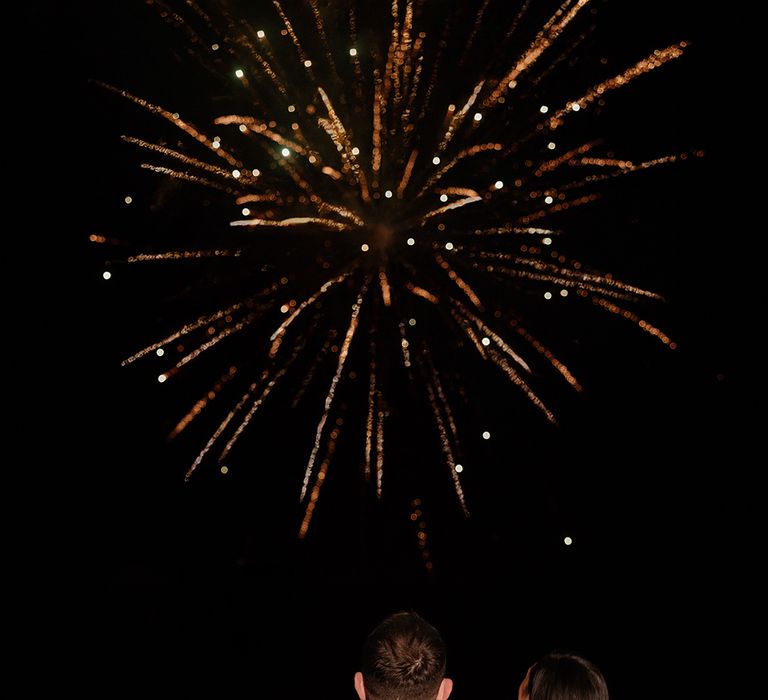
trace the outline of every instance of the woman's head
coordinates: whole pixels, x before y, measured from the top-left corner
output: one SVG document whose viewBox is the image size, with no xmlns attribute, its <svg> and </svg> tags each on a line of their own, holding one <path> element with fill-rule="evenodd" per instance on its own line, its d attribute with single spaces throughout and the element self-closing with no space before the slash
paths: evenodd
<svg viewBox="0 0 768 700">
<path fill-rule="evenodd" d="M 551 652 L 531 666 L 519 689 L 518 700 L 609 700 L 608 690 L 602 674 L 596 666 L 586 659 L 570 653 Z"/>
</svg>

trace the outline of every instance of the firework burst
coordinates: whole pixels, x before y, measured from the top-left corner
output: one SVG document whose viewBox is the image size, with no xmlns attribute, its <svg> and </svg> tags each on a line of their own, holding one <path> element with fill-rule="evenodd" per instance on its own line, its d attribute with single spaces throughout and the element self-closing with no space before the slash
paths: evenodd
<svg viewBox="0 0 768 700">
<path fill-rule="evenodd" d="M 575 311 L 583 302 L 624 318 L 672 349 L 674 341 L 628 306 L 661 298 L 657 294 L 598 270 L 557 250 L 559 214 L 598 201 L 604 182 L 677 161 L 689 154 L 663 155 L 643 163 L 617 158 L 597 140 L 579 141 L 568 128 L 571 120 L 586 120 L 610 93 L 680 57 L 687 45 L 683 42 L 655 50 L 613 73 L 603 74 L 561 100 L 564 84 L 555 82 L 590 28 L 584 17 L 589 0 L 571 0 L 549 5 L 545 19 L 533 22 L 529 0 L 509 11 L 482 0 L 467 27 L 460 15 L 428 0 L 393 0 L 384 10 L 359 3 L 277 2 L 261 8 L 263 25 L 227 2 L 152 3 L 166 20 L 188 37 L 190 52 L 237 99 L 238 111 L 212 114 L 208 125 L 194 124 L 179 113 L 114 87 L 106 86 L 179 130 L 176 142 L 122 137 L 148 155 L 142 167 L 159 175 L 223 193 L 235 211 L 227 236 L 212 231 L 209 245 L 182 245 L 173 250 L 143 250 L 121 258 L 124 264 L 215 264 L 214 282 L 222 279 L 221 266 L 229 260 L 240 281 L 190 315 L 187 321 L 124 360 L 126 365 L 183 344 L 184 350 L 157 379 L 165 383 L 214 348 L 248 336 L 249 358 L 233 355 L 214 385 L 179 419 L 170 436 L 180 436 L 223 391 L 237 391 L 186 473 L 187 479 L 208 465 L 224 466 L 242 436 L 287 377 L 294 373 L 295 405 L 311 384 L 323 383 L 324 395 L 308 445 L 307 463 L 296 484 L 305 510 L 299 536 L 306 535 L 341 432 L 336 399 L 350 370 L 351 355 L 365 359 L 364 434 L 360 442 L 361 472 L 378 498 L 385 492 L 387 414 L 391 400 L 381 369 L 392 366 L 392 349 L 397 347 L 399 371 L 422 392 L 460 509 L 469 514 L 462 482 L 460 431 L 429 329 L 441 324 L 459 352 L 476 354 L 550 422 L 556 418 L 537 389 L 534 366 L 549 366 L 571 390 L 582 388 L 568 366 L 526 328 L 518 301 L 537 298 L 544 314 L 548 302 L 569 297 Z M 261 267 L 263 248 L 269 246 L 276 264 Z M 492 52 L 479 44 L 486 36 L 496 37 Z M 309 367 L 296 361 L 309 352 L 314 355 Z M 93 243 L 109 245 L 112 239 L 92 235 Z M 541 99 L 554 84 L 553 103 Z M 507 26 L 488 27 L 501 16 Z"/>
</svg>

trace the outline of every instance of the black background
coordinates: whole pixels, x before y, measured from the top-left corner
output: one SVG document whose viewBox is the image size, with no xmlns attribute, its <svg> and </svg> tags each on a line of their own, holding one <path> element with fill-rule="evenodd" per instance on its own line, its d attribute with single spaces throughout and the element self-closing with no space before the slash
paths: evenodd
<svg viewBox="0 0 768 700">
<path fill-rule="evenodd" d="M 712 582 L 737 558 L 735 484 L 744 477 L 738 442 L 742 408 L 732 373 L 740 332 L 737 316 L 740 271 L 732 221 L 741 171 L 733 167 L 724 135 L 731 96 L 712 82 L 727 66 L 721 28 L 692 2 L 598 2 L 600 24 L 611 28 L 600 47 L 619 66 L 684 37 L 693 43 L 686 56 L 611 97 L 601 125 L 615 151 L 639 158 L 701 147 L 708 157 L 651 173 L 616 187 L 579 256 L 662 293 L 668 301 L 652 318 L 679 343 L 674 352 L 612 317 L 586 314 L 555 349 L 578 368 L 585 394 L 556 398 L 560 427 L 547 426 L 520 399 L 512 402 L 468 365 L 478 396 L 465 412 L 466 452 L 473 456 L 464 481 L 473 518 L 462 519 L 428 425 L 403 405 L 393 419 L 388 465 L 423 464 L 428 478 L 391 490 L 381 507 L 360 495 L 356 436 L 349 434 L 333 464 L 307 541 L 295 539 L 302 512 L 296 498 L 316 410 L 291 415 L 279 402 L 247 445 L 251 457 L 225 477 L 212 470 L 185 485 L 182 474 L 204 435 L 182 447 L 166 445 L 165 434 L 204 383 L 170 393 L 154 381 L 161 365 L 120 369 L 120 360 L 162 328 L 164 310 L 152 306 L 153 285 L 141 289 L 119 267 L 108 286 L 103 281 L 104 255 L 87 244 L 88 234 L 155 230 L 165 223 L 142 206 L 160 186 L 137 166 L 140 157 L 118 139 L 122 133 L 152 136 L 153 120 L 87 81 L 103 80 L 168 105 L 194 92 L 195 66 L 184 62 L 181 39 L 140 3 L 79 3 L 43 13 L 49 67 L 57 76 L 49 90 L 61 131 L 61 225 L 52 250 L 64 249 L 61 300 L 54 336 L 64 341 L 57 360 L 71 407 L 57 417 L 67 459 L 56 479 L 69 492 L 63 577 L 77 583 L 93 644 L 84 678 L 114 687 L 152 683 L 189 690 L 208 680 L 237 695 L 353 697 L 351 682 L 362 637 L 381 617 L 397 609 L 415 608 L 444 631 L 457 699 L 493 694 L 512 698 L 529 662 L 553 647 L 570 647 L 602 667 L 615 698 L 678 697 L 708 686 L 724 616 L 724 589 Z M 429 576 L 422 567 L 408 503 L 422 496 L 435 572 Z M 676 668 L 660 690 L 657 668 Z M 128 191 L 138 202 L 129 212 L 121 201 Z M 473 437 L 487 427 L 494 437 L 489 443 Z"/>
</svg>

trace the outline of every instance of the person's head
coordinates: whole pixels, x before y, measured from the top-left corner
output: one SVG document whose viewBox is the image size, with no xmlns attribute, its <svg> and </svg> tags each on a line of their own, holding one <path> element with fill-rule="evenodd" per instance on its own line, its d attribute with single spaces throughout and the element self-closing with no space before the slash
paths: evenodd
<svg viewBox="0 0 768 700">
<path fill-rule="evenodd" d="M 360 672 L 355 674 L 355 687 L 361 700 L 446 700 L 452 689 L 452 681 L 444 677 L 446 665 L 446 649 L 440 634 L 435 628 L 414 612 L 399 612 L 383 620 L 368 636 L 363 646 Z"/>
<path fill-rule="evenodd" d="M 596 666 L 589 661 L 575 654 L 554 652 L 546 655 L 530 667 L 518 691 L 518 700 L 609 700 L 609 694 L 603 675 Z"/>
</svg>

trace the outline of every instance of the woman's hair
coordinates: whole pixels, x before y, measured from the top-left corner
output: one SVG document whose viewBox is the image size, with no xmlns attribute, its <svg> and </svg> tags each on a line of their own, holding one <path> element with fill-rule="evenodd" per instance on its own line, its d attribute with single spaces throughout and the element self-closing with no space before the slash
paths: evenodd
<svg viewBox="0 0 768 700">
<path fill-rule="evenodd" d="M 608 689 L 602 674 L 598 668 L 588 660 L 574 654 L 559 652 L 551 652 L 535 663 L 529 672 L 528 693 L 530 700 L 609 700 Z"/>
<path fill-rule="evenodd" d="M 446 661 L 445 645 L 438 631 L 415 612 L 399 612 L 385 619 L 370 633 L 363 646 L 361 668 L 367 697 L 371 700 L 435 700 L 445 673 Z"/>
</svg>

